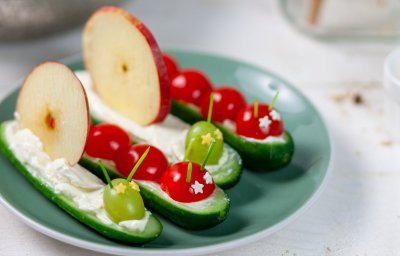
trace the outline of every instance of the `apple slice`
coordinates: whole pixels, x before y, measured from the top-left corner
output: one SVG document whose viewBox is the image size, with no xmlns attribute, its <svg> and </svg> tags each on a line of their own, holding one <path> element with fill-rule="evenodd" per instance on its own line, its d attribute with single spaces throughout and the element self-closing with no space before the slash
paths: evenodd
<svg viewBox="0 0 400 256">
<path fill-rule="evenodd" d="M 70 69 L 61 63 L 53 62 L 45 62 L 35 67 L 26 78 L 18 96 L 16 110 L 22 127 L 28 128 L 37 136 L 41 139 L 45 151 L 52 159 L 65 158 L 70 165 L 76 164 L 79 160 L 83 153 L 89 129 L 89 112 L 86 94 L 79 80 Z"/>
<path fill-rule="evenodd" d="M 93 81 L 95 90 L 105 103 L 115 111 L 141 125 L 146 125 L 163 120 L 169 112 L 170 106 L 169 80 L 166 67 L 160 50 L 154 37 L 143 23 L 126 11 L 116 7 L 106 6 L 96 11 L 86 23 L 83 34 L 83 50 L 85 65 L 90 74 Z"/>
</svg>

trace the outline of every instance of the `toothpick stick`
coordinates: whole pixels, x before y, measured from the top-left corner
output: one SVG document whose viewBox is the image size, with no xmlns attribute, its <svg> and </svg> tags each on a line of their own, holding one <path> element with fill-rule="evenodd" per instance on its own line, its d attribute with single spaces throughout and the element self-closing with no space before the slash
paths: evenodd
<svg viewBox="0 0 400 256">
<path fill-rule="evenodd" d="M 214 95 L 213 91 L 210 95 L 210 100 L 208 112 L 207 118 L 207 122 L 210 123 L 211 121 L 212 116 L 212 112 L 214 100 Z"/>
<path fill-rule="evenodd" d="M 188 155 L 190 154 L 192 147 L 193 144 L 195 139 L 193 138 L 192 137 L 191 141 L 190 141 L 185 153 L 184 159 L 183 159 L 184 161 L 188 160 Z"/>
<path fill-rule="evenodd" d="M 212 153 L 213 152 L 216 141 L 213 139 L 206 154 L 200 169 L 201 171 L 204 170 L 205 167 L 208 161 L 208 160 Z"/>
<path fill-rule="evenodd" d="M 187 168 L 186 182 L 189 183 L 191 182 L 192 166 L 192 164 L 190 161 Z"/>
<path fill-rule="evenodd" d="M 138 161 L 133 168 L 130 173 L 126 180 L 129 181 L 131 180 L 136 171 L 140 166 L 141 164 L 144 160 L 149 152 L 150 148 L 150 145 L 139 159 Z"/>
<path fill-rule="evenodd" d="M 269 110 L 270 112 L 273 108 L 278 97 L 279 93 L 279 91 L 277 91 L 272 100 L 270 105 L 269 106 Z"/>
<path fill-rule="evenodd" d="M 258 98 L 256 96 L 254 100 L 254 104 L 253 113 L 255 118 L 259 117 L 258 116 L 258 111 L 259 107 L 258 104 L 259 106 L 258 102 Z"/>
<path fill-rule="evenodd" d="M 315 25 L 318 21 L 319 16 L 321 8 L 322 2 L 322 0 L 311 0 L 310 5 L 309 13 L 308 18 L 308 24 L 313 25 Z"/>
<path fill-rule="evenodd" d="M 100 160 L 99 159 L 98 163 L 103 173 L 103 174 L 105 177 L 109 186 L 111 187 L 109 188 L 113 188 L 113 186 L 109 176 L 105 167 L 102 161 Z"/>
</svg>

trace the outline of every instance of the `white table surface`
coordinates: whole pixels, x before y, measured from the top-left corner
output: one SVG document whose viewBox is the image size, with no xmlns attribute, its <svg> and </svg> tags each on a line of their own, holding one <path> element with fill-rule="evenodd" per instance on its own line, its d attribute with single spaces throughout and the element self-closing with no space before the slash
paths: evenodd
<svg viewBox="0 0 400 256">
<path fill-rule="evenodd" d="M 218 255 L 358 255 L 399 255 L 400 227 L 400 109 L 383 91 L 381 81 L 383 59 L 397 44 L 322 43 L 305 37 L 292 29 L 279 14 L 277 2 L 273 0 L 253 0 L 249 1 L 233 0 L 218 1 L 214 0 L 177 1 L 136 0 L 125 7 L 145 22 L 155 35 L 161 47 L 188 48 L 220 54 L 255 64 L 279 74 L 296 85 L 319 109 L 331 132 L 334 146 L 333 172 L 321 196 L 306 213 L 278 232 L 257 242 L 239 248 L 218 253 Z M 80 51 L 81 32 L 80 28 L 43 39 L 16 43 L 0 43 L 0 98 L 4 97 L 13 87 L 14 82 L 24 76 L 36 64 L 44 60 L 56 60 Z M 0 205 L 0 255 L 98 255 L 100 254 L 65 244 L 34 231 L 10 213 L 5 207 Z M 364 101 L 361 105 L 354 104 L 350 95 L 360 93 Z"/>
</svg>

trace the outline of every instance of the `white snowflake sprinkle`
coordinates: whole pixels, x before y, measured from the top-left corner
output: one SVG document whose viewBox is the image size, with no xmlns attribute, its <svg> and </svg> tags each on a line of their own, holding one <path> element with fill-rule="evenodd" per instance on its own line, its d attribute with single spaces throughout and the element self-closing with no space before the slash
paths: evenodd
<svg viewBox="0 0 400 256">
<path fill-rule="evenodd" d="M 268 115 L 265 116 L 259 119 L 259 127 L 263 128 L 268 129 L 270 124 L 271 124 L 271 120 L 270 120 Z"/>
<path fill-rule="evenodd" d="M 272 116 L 272 120 L 278 121 L 281 120 L 280 114 L 275 110 L 272 110 L 270 113 L 271 118 Z"/>
<path fill-rule="evenodd" d="M 203 177 L 203 180 L 204 178 L 206 184 L 212 184 L 213 182 L 212 176 L 208 173 L 210 172 L 206 172 Z"/>
<path fill-rule="evenodd" d="M 204 185 L 200 183 L 196 180 L 195 179 L 195 183 L 191 185 L 191 188 L 193 188 L 195 194 L 202 193 L 203 193 L 203 189 Z"/>
</svg>

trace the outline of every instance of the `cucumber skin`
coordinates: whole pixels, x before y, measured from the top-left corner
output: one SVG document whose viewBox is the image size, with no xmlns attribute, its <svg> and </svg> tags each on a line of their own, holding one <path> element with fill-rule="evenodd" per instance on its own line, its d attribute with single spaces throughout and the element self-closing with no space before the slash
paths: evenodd
<svg viewBox="0 0 400 256">
<path fill-rule="evenodd" d="M 235 152 L 229 157 L 233 157 L 233 161 L 231 161 L 224 165 L 225 169 L 220 169 L 210 173 L 213 177 L 215 184 L 219 187 L 223 189 L 228 189 L 234 187 L 240 180 L 243 170 L 242 159 L 238 152 L 228 145 L 229 144 L 224 143 L 224 150 L 227 150 L 227 147 L 230 147 L 232 152 Z M 229 176 L 225 176 L 227 168 L 228 169 L 232 170 L 231 171 Z"/>
<path fill-rule="evenodd" d="M 150 208 L 166 217 L 178 225 L 184 228 L 194 230 L 200 230 L 210 228 L 215 226 L 225 220 L 228 214 L 230 206 L 230 203 L 228 202 L 223 210 L 218 212 L 214 212 L 211 214 L 203 215 L 205 214 L 197 214 L 193 212 L 186 211 L 182 209 L 177 208 L 170 202 L 166 200 L 160 200 L 157 195 L 152 192 L 151 190 L 144 186 L 140 186 L 142 196 L 145 198 L 145 204 Z M 175 209 L 172 212 L 171 209 Z"/>
<path fill-rule="evenodd" d="M 283 167 L 289 164 L 294 152 L 294 142 L 292 137 L 289 132 L 284 131 L 285 143 L 274 142 L 270 143 L 259 143 L 254 141 L 250 141 L 245 139 L 221 125 L 216 123 L 214 123 L 221 131 L 223 133 L 225 142 L 232 146 L 240 155 L 242 158 L 244 165 L 254 171 L 272 171 Z M 185 103 L 176 100 L 172 100 L 171 113 L 186 122 L 192 124 L 196 122 L 204 120 L 204 119 L 200 114 Z"/>
<path fill-rule="evenodd" d="M 149 236 L 141 236 L 141 234 L 129 232 L 129 231 L 118 230 L 108 225 L 103 223 L 91 214 L 83 212 L 74 206 L 74 203 L 64 196 L 56 193 L 48 186 L 39 179 L 33 176 L 19 160 L 15 157 L 13 153 L 9 148 L 9 146 L 5 137 L 5 130 L 7 122 L 5 122 L 0 125 L 0 150 L 13 165 L 31 184 L 51 201 L 79 221 L 95 230 L 105 236 L 113 240 L 131 244 L 143 244 L 154 240 L 162 233 L 162 226 L 159 220 L 151 214 L 148 225 L 151 225 L 159 231 Z"/>
<path fill-rule="evenodd" d="M 205 215 L 205 214 L 186 211 L 177 207 L 171 202 L 164 199 L 160 199 L 150 188 L 140 183 L 140 181 L 136 181 L 140 188 L 140 192 L 144 200 L 145 205 L 153 210 L 166 217 L 176 224 L 184 228 L 192 230 L 200 230 L 210 228 L 224 221 L 228 214 L 230 207 L 230 201 L 228 200 L 223 210 Z M 88 169 L 94 174 L 103 180 L 105 179 L 99 165 L 87 157 L 82 157 L 79 163 Z M 106 167 L 106 169 L 111 178 L 125 178 L 114 171 Z"/>
<path fill-rule="evenodd" d="M 234 174 L 227 177 L 223 175 L 223 171 L 219 169 L 216 173 L 218 174 L 212 174 L 213 178 L 214 181 L 216 185 L 223 189 L 228 189 L 234 187 L 240 180 L 241 176 L 243 172 L 242 160 L 240 155 L 236 152 L 234 153 L 237 154 L 233 157 L 237 160 L 236 161 L 232 163 L 230 163 L 228 167 L 232 170 L 231 174 Z M 90 117 L 92 122 L 94 125 L 102 123 L 102 121 L 92 115 Z M 137 142 L 133 140 L 133 144 L 137 144 Z M 228 146 L 225 143 L 224 147 Z"/>
</svg>

